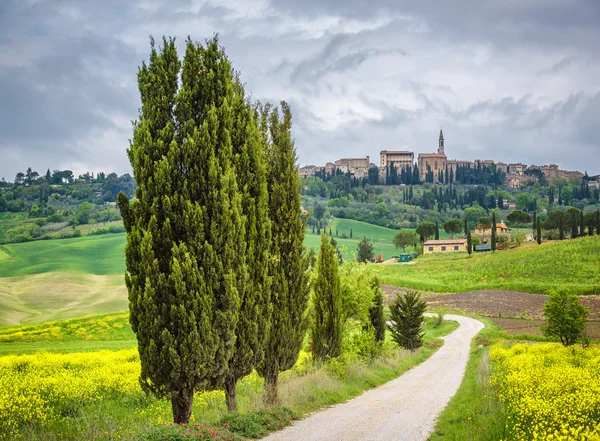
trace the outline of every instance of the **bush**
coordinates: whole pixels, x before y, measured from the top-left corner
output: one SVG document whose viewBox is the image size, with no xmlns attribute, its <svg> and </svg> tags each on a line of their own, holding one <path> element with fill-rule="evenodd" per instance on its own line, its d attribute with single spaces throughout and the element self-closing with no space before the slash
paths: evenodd
<svg viewBox="0 0 600 441">
<path fill-rule="evenodd" d="M 583 337 L 586 323 L 586 319 L 588 312 L 587 308 L 580 304 L 577 295 L 568 292 L 564 290 L 552 292 L 543 306 L 543 313 L 549 325 L 542 327 L 543 334 L 550 337 L 557 338 L 563 345 L 568 346 L 574 344 Z"/>
<path fill-rule="evenodd" d="M 390 306 L 390 310 L 393 326 L 390 328 L 393 340 L 401 347 L 413 351 L 422 346 L 424 332 L 422 331 L 423 315 L 427 307 L 426 302 L 422 300 L 420 294 L 416 291 L 409 291 L 402 295 L 398 293 L 396 299 Z"/>
<path fill-rule="evenodd" d="M 244 414 L 240 413 L 231 413 L 224 416 L 221 421 L 221 425 L 227 430 L 237 436 L 254 439 L 264 437 L 270 432 L 280 430 L 291 424 L 292 421 L 298 419 L 298 415 L 288 408 L 281 407 L 279 408 L 272 408 Z M 238 438 L 221 438 L 224 439 L 240 439 Z"/>
<path fill-rule="evenodd" d="M 205 440 L 207 439 L 221 441 L 243 441 L 241 437 L 224 429 L 209 428 L 202 425 L 188 424 L 190 425 L 178 425 L 173 424 L 165 426 L 159 426 L 153 429 L 150 433 L 136 438 L 136 441 L 184 441 Z"/>
</svg>

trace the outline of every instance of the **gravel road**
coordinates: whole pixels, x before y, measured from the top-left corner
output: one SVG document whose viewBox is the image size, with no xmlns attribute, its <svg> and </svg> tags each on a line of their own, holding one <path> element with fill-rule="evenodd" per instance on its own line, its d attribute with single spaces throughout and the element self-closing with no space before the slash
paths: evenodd
<svg viewBox="0 0 600 441">
<path fill-rule="evenodd" d="M 454 332 L 445 337 L 445 343 L 437 352 L 424 362 L 401 376 L 377 388 L 368 391 L 349 401 L 315 413 L 291 426 L 264 439 L 268 441 L 356 441 L 360 440 L 411 441 L 425 441 L 433 430 L 436 418 L 454 395 L 461 383 L 469 356 L 471 340 L 484 326 L 481 322 L 464 316 L 446 315 L 445 318 L 456 321 L 461 325 Z"/>
</svg>

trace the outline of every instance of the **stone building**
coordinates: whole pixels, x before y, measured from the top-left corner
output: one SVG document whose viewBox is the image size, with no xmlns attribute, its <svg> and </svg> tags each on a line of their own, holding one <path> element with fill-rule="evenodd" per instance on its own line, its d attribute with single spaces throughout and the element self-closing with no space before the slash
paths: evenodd
<svg viewBox="0 0 600 441">
<path fill-rule="evenodd" d="M 497 236 L 505 236 L 510 239 L 511 229 L 505 223 L 502 219 L 496 225 L 496 230 Z M 491 238 L 492 228 L 485 229 L 479 228 L 475 228 L 475 235 L 483 241 Z"/>
<path fill-rule="evenodd" d="M 380 152 L 380 161 L 379 174 L 380 180 L 384 181 L 388 173 L 388 167 L 394 166 L 399 176 L 402 169 L 408 166 L 412 169 L 414 164 L 414 153 L 409 151 L 398 151 L 384 150 Z"/>
<path fill-rule="evenodd" d="M 467 251 L 467 239 L 450 239 L 446 240 L 429 240 L 424 243 L 423 248 L 423 253 L 426 254 L 435 253 L 456 252 Z"/>
<path fill-rule="evenodd" d="M 508 174 L 521 175 L 523 175 L 526 169 L 527 169 L 527 165 L 520 163 L 510 163 L 512 164 L 508 164 Z"/>
<path fill-rule="evenodd" d="M 447 158 L 444 149 L 444 139 L 442 130 L 440 128 L 438 151 L 437 153 L 423 154 L 418 154 L 418 167 L 421 181 L 425 181 L 428 170 L 428 167 L 433 172 L 434 182 L 438 182 L 438 174 L 440 170 L 446 172 Z"/>
<path fill-rule="evenodd" d="M 298 170 L 299 175 L 307 177 L 308 176 L 312 176 L 317 172 L 321 171 L 324 168 L 319 166 L 311 165 L 305 165 L 307 166 L 300 167 Z"/>
<path fill-rule="evenodd" d="M 336 161 L 334 165 L 336 170 L 340 170 L 344 173 L 350 172 L 352 174 L 357 178 L 364 178 L 368 177 L 368 171 L 371 165 L 369 161 L 369 156 L 366 156 L 366 158 L 342 158 Z"/>
</svg>

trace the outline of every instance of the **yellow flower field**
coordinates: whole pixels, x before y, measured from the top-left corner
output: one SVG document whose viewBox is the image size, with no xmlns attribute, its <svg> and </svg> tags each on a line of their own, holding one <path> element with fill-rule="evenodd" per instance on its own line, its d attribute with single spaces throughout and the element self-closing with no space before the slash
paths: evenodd
<svg viewBox="0 0 600 441">
<path fill-rule="evenodd" d="M 520 344 L 507 348 L 498 345 L 491 348 L 490 355 L 493 365 L 493 373 L 491 381 L 507 411 L 509 440 L 566 440 L 595 441 L 600 440 L 600 347 L 592 347 L 584 349 L 580 347 L 565 347 L 556 343 L 530 345 Z"/>
<path fill-rule="evenodd" d="M 31 355 L 14 355 L 0 357 L 0 439 L 14 439 L 19 433 L 21 428 L 26 425 L 46 424 L 56 419 L 71 416 L 80 405 L 104 399 L 117 394 L 143 394 L 138 382 L 140 367 L 137 349 L 131 349 L 114 352 L 104 351 L 87 353 L 55 354 L 43 352 Z"/>
</svg>

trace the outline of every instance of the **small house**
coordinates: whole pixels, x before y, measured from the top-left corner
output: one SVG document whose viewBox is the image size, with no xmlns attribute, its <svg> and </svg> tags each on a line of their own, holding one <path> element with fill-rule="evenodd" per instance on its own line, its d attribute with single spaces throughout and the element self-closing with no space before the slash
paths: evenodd
<svg viewBox="0 0 600 441">
<path fill-rule="evenodd" d="M 449 239 L 447 240 L 429 240 L 424 243 L 423 250 L 424 254 L 436 253 L 453 252 L 467 252 L 467 239 Z"/>
</svg>

